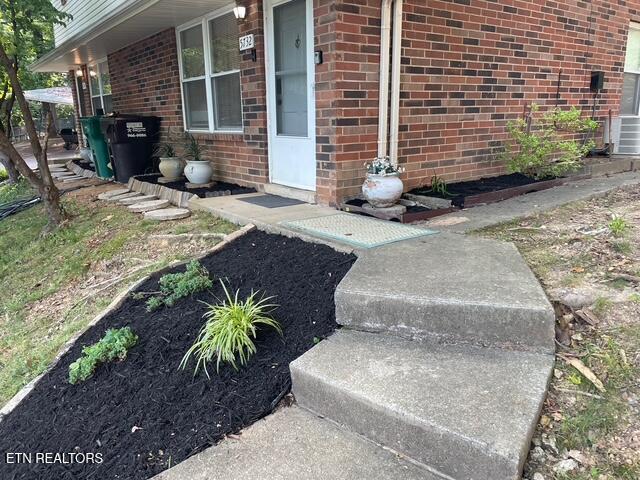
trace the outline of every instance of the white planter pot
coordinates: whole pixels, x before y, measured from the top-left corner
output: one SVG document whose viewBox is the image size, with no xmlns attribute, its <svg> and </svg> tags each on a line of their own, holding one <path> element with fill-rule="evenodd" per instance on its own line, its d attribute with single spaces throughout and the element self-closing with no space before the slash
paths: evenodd
<svg viewBox="0 0 640 480">
<path fill-rule="evenodd" d="M 403 181 L 396 175 L 384 175 L 368 174 L 366 179 L 362 187 L 362 191 L 366 200 L 375 207 L 380 208 L 390 207 L 397 203 L 403 192 Z"/>
<path fill-rule="evenodd" d="M 182 159 L 175 157 L 160 157 L 159 169 L 164 178 L 170 179 L 177 179 L 182 176 L 183 171 L 184 167 Z"/>
<path fill-rule="evenodd" d="M 187 161 L 187 165 L 184 169 L 184 173 L 190 183 L 197 184 L 205 184 L 209 182 L 213 173 L 213 169 L 208 161 Z"/>
</svg>

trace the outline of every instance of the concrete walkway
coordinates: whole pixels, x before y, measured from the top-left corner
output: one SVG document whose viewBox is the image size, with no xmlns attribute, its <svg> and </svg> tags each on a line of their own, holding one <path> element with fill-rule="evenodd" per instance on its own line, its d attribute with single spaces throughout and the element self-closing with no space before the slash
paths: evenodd
<svg viewBox="0 0 640 480">
<path fill-rule="evenodd" d="M 636 185 L 640 185 L 640 172 L 627 172 L 604 177 L 600 177 L 569 183 L 565 185 L 546 190 L 512 198 L 498 203 L 475 207 L 442 216 L 421 224 L 430 228 L 458 233 L 464 233 L 525 217 L 576 201 L 584 200 L 603 195 L 610 191 L 620 187 Z"/>
</svg>

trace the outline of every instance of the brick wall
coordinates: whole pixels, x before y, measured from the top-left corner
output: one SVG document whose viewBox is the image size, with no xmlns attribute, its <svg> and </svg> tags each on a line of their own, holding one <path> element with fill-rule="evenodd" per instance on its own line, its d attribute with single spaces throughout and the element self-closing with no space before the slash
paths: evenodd
<svg viewBox="0 0 640 480">
<path fill-rule="evenodd" d="M 525 105 L 535 102 L 545 107 L 555 106 L 558 77 L 561 71 L 559 105 L 577 105 L 590 115 L 593 97 L 589 90 L 590 71 L 603 69 L 606 73 L 605 89 L 599 100 L 596 116 L 602 120 L 610 108 L 617 114 L 620 99 L 625 47 L 629 21 L 640 21 L 640 1 L 568 0 L 534 2 L 507 0 L 496 1 L 474 0 L 405 0 L 403 28 L 401 115 L 399 161 L 408 171 L 403 175 L 407 188 L 426 183 L 435 173 L 449 180 L 460 180 L 501 173 L 505 166 L 496 158 L 506 137 L 505 128 L 507 121 L 522 114 Z M 319 178 L 336 179 L 329 188 L 319 184 L 319 193 L 326 203 L 358 193 L 363 177 L 362 162 L 376 156 L 377 88 L 380 11 L 380 0 L 339 0 L 335 2 L 316 1 L 321 18 L 316 20 L 317 42 L 327 28 L 324 24 L 333 16 L 330 63 L 324 67 L 331 70 L 334 89 L 323 98 L 325 112 L 331 112 L 330 147 L 324 147 L 323 128 L 319 126 Z"/>
<path fill-rule="evenodd" d="M 183 123 L 177 46 L 175 30 L 169 29 L 108 55 L 108 60 L 111 79 L 114 110 L 123 113 L 154 115 L 162 117 L 161 128 L 162 134 L 161 141 L 175 143 L 179 153 L 182 147 Z M 255 5 L 249 6 L 247 18 L 239 24 L 240 35 L 254 33 L 257 47 L 257 62 L 252 61 L 250 52 L 243 54 L 241 65 L 241 80 L 244 130 L 243 134 L 195 134 L 196 138 L 203 145 L 204 157 L 209 159 L 213 165 L 215 178 L 245 185 L 257 186 L 268 181 L 266 110 L 264 70 L 264 58 L 261 2 L 255 1 Z"/>
</svg>

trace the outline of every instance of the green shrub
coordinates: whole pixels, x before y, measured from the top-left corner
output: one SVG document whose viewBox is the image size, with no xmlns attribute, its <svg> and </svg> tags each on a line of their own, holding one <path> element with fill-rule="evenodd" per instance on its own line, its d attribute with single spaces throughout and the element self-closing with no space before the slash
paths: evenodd
<svg viewBox="0 0 640 480">
<path fill-rule="evenodd" d="M 160 295 L 152 297 L 147 300 L 147 311 L 152 312 L 164 306 L 172 307 L 177 300 L 188 296 L 212 288 L 212 283 L 208 271 L 197 261 L 193 260 L 187 266 L 186 271 L 162 276 L 159 281 L 160 289 Z"/>
<path fill-rule="evenodd" d="M 194 376 L 202 366 L 209 377 L 206 364 L 217 356 L 216 367 L 218 371 L 221 362 L 228 362 L 237 370 L 237 359 L 241 365 L 245 365 L 250 356 L 256 352 L 256 347 L 253 341 L 256 337 L 258 325 L 263 325 L 274 329 L 282 335 L 282 329 L 277 321 L 267 316 L 276 306 L 268 303 L 272 297 L 257 299 L 257 292 L 253 292 L 243 302 L 238 299 L 239 291 L 232 298 L 224 282 L 221 281 L 226 297 L 226 301 L 219 305 L 206 304 L 209 310 L 203 316 L 206 320 L 195 342 L 182 359 L 180 368 L 185 368 L 191 356 L 195 355 L 197 359 Z"/>
<path fill-rule="evenodd" d="M 580 109 L 573 107 L 569 110 L 552 109 L 540 117 L 534 128 L 532 124 L 534 114 L 540 109 L 535 103 L 531 107 L 531 114 L 526 118 L 508 122 L 507 129 L 511 139 L 505 144 L 505 151 L 502 158 L 507 164 L 508 170 L 513 173 L 520 173 L 536 179 L 551 177 L 558 177 L 578 170 L 582 165 L 582 159 L 596 144 L 591 140 L 582 141 L 575 138 L 575 134 L 588 134 L 594 131 L 599 124 L 590 118 L 582 118 Z"/>
<path fill-rule="evenodd" d="M 2 182 L 8 179 L 8 173 L 5 169 L 0 167 L 0 182 Z"/>
<path fill-rule="evenodd" d="M 137 342 L 138 338 L 129 327 L 125 327 L 118 329 L 109 329 L 101 339 L 96 343 L 92 345 L 84 347 L 82 351 L 83 355 L 69 366 L 69 383 L 74 384 L 84 381 L 92 376 L 98 366 L 103 363 L 116 360 L 124 360 L 129 349 L 133 347 Z"/>
<path fill-rule="evenodd" d="M 26 179 L 22 178 L 15 184 L 6 184 L 0 185 L 0 205 L 12 202 L 24 198 L 30 198 L 34 195 L 34 191 Z"/>
</svg>

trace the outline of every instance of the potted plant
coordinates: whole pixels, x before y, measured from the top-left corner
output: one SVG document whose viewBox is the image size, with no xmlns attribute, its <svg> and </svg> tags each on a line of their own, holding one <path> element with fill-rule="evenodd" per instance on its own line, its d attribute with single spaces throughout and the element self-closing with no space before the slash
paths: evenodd
<svg viewBox="0 0 640 480">
<path fill-rule="evenodd" d="M 176 156 L 176 152 L 172 144 L 166 143 L 156 147 L 156 153 L 158 156 L 160 161 L 159 165 L 159 169 L 164 178 L 171 180 L 177 180 L 182 176 L 184 165 L 182 159 Z"/>
<path fill-rule="evenodd" d="M 367 176 L 362 188 L 363 194 L 368 203 L 377 208 L 385 208 L 393 206 L 400 198 L 403 192 L 403 183 L 399 176 L 403 169 L 391 163 L 389 157 L 377 157 L 372 162 L 365 164 L 367 171 Z"/>
<path fill-rule="evenodd" d="M 191 184 L 205 184 L 209 182 L 213 173 L 213 169 L 207 160 L 202 159 L 202 150 L 200 145 L 191 133 L 186 135 L 185 154 L 188 163 L 184 169 L 184 173 Z"/>
</svg>

